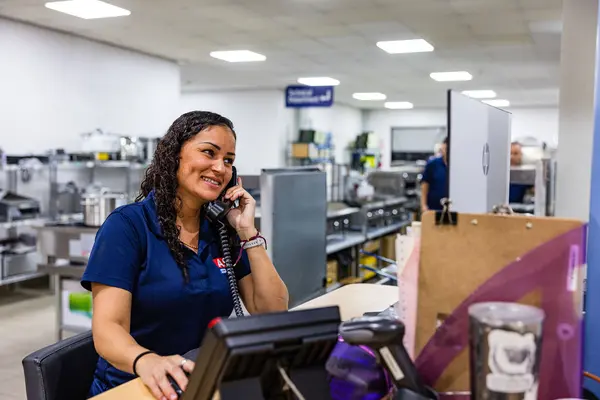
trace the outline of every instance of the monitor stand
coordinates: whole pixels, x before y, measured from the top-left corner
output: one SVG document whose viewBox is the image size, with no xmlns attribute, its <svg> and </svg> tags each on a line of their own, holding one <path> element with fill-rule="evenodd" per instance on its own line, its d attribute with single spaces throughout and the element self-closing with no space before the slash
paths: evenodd
<svg viewBox="0 0 600 400">
<path fill-rule="evenodd" d="M 260 378 L 254 378 L 220 383 L 219 391 L 221 400 L 238 400 L 242 398 L 249 400 L 297 400 L 298 398 L 287 386 L 277 370 L 270 369 Z M 300 369 L 288 371 L 289 376 L 292 381 L 304 398 L 308 400 L 330 400 L 331 398 L 327 371 L 321 366 Z"/>
</svg>

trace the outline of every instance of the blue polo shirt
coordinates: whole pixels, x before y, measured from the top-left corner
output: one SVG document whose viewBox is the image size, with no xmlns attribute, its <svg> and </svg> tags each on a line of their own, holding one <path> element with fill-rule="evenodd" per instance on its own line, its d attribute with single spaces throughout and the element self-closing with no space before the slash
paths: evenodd
<svg viewBox="0 0 600 400">
<path fill-rule="evenodd" d="M 91 290 L 91 283 L 95 282 L 124 289 L 132 293 L 130 333 L 138 344 L 164 356 L 177 354 L 182 355 L 192 349 L 199 347 L 208 324 L 215 317 L 228 317 L 232 313 L 233 303 L 222 261 L 218 236 L 207 219 L 202 222 L 198 253 L 185 249 L 190 280 L 186 285 L 181 271 L 171 254 L 159 224 L 153 192 L 144 200 L 121 207 L 112 212 L 98 231 L 81 284 L 86 290 Z M 90 395 L 96 395 L 136 377 L 117 369 L 99 357 Z M 252 272 L 245 252 L 235 270 L 238 281 Z"/>
<path fill-rule="evenodd" d="M 427 207 L 431 210 L 442 210 L 441 199 L 448 197 L 448 168 L 442 157 L 437 157 L 431 158 L 427 163 L 424 170 L 422 181 L 429 183 L 429 189 L 426 201 Z"/>
<path fill-rule="evenodd" d="M 532 189 L 532 185 L 518 184 L 509 184 L 509 203 L 524 203 L 525 196 L 528 190 Z"/>
</svg>

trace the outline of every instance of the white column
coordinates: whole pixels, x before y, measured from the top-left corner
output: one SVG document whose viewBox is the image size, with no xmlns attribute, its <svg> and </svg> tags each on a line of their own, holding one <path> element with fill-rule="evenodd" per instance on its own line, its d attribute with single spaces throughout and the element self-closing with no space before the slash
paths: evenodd
<svg viewBox="0 0 600 400">
<path fill-rule="evenodd" d="M 594 117 L 594 104 L 596 57 L 596 44 L 598 17 L 598 0 L 563 0 L 563 26 L 561 50 L 559 130 L 557 161 L 558 166 L 557 177 L 556 216 L 574 218 L 587 221 L 589 217 L 589 208 Z"/>
</svg>

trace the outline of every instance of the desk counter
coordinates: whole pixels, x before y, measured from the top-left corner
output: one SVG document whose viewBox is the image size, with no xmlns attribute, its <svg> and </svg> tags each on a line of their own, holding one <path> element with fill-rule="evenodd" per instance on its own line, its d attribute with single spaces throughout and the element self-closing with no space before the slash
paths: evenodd
<svg viewBox="0 0 600 400">
<path fill-rule="evenodd" d="M 339 306 L 342 320 L 346 320 L 361 316 L 367 312 L 373 312 L 382 311 L 391 305 L 397 302 L 399 297 L 398 287 L 372 284 L 354 284 L 344 286 L 338 289 L 316 298 L 298 306 L 290 311 L 331 306 Z M 136 379 L 122 385 L 93 398 L 99 400 L 154 400 L 153 396 L 140 379 Z"/>
</svg>

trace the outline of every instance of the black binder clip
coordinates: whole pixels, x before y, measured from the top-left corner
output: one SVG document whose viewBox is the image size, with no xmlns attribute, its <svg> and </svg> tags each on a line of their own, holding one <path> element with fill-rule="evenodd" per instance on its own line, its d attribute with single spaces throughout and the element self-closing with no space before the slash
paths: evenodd
<svg viewBox="0 0 600 400">
<path fill-rule="evenodd" d="M 451 200 L 448 198 L 441 199 L 442 211 L 436 211 L 436 216 L 435 220 L 437 225 L 457 225 L 458 213 L 456 212 L 450 211 Z"/>
</svg>

